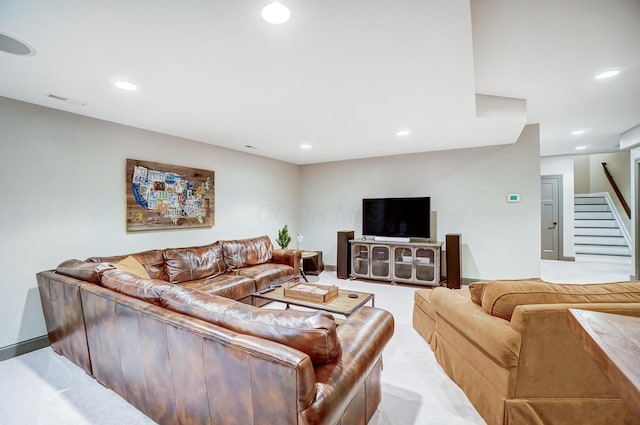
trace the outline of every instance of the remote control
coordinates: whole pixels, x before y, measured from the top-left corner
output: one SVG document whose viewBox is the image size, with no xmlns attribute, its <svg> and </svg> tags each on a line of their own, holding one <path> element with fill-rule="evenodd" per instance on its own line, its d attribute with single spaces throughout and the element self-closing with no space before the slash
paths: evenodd
<svg viewBox="0 0 640 425">
<path fill-rule="evenodd" d="M 259 293 L 264 294 L 275 290 L 275 288 L 267 288 L 260 290 Z"/>
</svg>

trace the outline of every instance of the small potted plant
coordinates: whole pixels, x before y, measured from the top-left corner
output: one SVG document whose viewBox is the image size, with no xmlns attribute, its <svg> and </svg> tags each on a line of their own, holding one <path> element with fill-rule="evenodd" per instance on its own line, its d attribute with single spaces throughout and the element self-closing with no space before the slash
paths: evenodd
<svg viewBox="0 0 640 425">
<path fill-rule="evenodd" d="M 287 248 L 290 242 L 291 242 L 291 238 L 288 231 L 288 226 L 284 224 L 284 227 L 278 231 L 278 236 L 276 240 L 278 244 L 282 249 Z"/>
</svg>

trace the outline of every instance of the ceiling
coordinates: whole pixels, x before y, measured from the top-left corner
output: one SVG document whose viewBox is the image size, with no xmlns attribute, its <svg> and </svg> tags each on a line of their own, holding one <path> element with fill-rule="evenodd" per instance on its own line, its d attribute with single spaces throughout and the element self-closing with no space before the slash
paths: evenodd
<svg viewBox="0 0 640 425">
<path fill-rule="evenodd" d="M 616 151 L 620 133 L 640 124 L 640 0 L 376 0 L 281 0 L 291 11 L 291 21 L 275 26 L 262 21 L 259 10 L 270 0 L 112 0 L 108 1 L 60 0 L 53 2 L 30 0 L 0 0 L 0 33 L 10 35 L 32 46 L 36 54 L 23 56 L 0 52 L 0 96 L 208 143 L 297 164 L 513 143 L 526 123 L 540 123 L 542 156 Z M 613 67 L 623 70 L 618 77 L 596 82 L 595 74 Z M 126 93 L 112 85 L 117 79 L 137 83 L 139 90 Z M 49 93 L 72 100 L 67 102 L 50 98 Z M 586 129 L 582 136 L 571 136 L 575 129 Z M 405 128 L 412 132 L 407 136 L 395 135 Z M 300 149 L 300 144 L 311 144 L 311 149 Z M 577 145 L 588 147 L 576 152 Z"/>
</svg>

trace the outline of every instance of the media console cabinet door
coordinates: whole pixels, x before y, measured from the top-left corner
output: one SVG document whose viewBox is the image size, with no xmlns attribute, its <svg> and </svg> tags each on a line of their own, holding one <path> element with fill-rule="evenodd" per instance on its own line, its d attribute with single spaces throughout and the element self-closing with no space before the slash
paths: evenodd
<svg viewBox="0 0 640 425">
<path fill-rule="evenodd" d="M 212 227 L 214 223 L 215 204 L 214 171 L 190 168 L 186 167 L 131 159 L 127 159 L 126 168 L 126 228 L 128 232 L 206 227 Z"/>
</svg>

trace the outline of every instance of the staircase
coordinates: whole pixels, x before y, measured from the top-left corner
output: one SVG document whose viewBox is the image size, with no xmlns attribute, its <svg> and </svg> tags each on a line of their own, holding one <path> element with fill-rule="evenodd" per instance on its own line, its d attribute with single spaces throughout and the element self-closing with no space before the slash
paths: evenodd
<svg viewBox="0 0 640 425">
<path fill-rule="evenodd" d="M 608 193 L 575 195 L 574 203 L 575 209 L 575 255 L 576 261 L 590 261 L 631 264 L 630 237 L 611 201 Z"/>
</svg>

